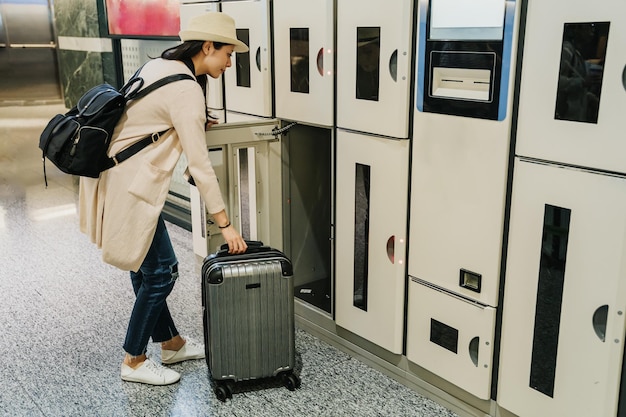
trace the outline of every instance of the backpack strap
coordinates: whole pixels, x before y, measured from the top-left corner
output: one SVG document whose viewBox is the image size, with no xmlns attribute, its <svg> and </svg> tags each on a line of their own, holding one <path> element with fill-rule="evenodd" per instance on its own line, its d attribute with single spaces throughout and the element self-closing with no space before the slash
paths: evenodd
<svg viewBox="0 0 626 417">
<path fill-rule="evenodd" d="M 115 166 L 129 158 L 143 149 L 149 145 L 158 141 L 162 135 L 169 131 L 171 127 L 160 132 L 154 133 L 145 137 L 119 152 L 115 155 L 107 159 L 103 165 L 102 169 L 103 171 L 111 168 Z"/>
<path fill-rule="evenodd" d="M 160 132 L 153 133 L 145 137 L 119 152 L 112 157 L 106 159 L 102 167 L 102 171 L 112 168 L 140 151 L 149 145 L 158 141 L 162 135 L 171 129 L 171 127 Z M 169 83 L 176 81 L 188 79 L 191 80 L 195 80 L 193 77 L 187 74 L 172 74 L 174 75 L 167 76 L 155 82 L 144 89 L 138 92 L 136 90 L 130 93 L 127 100 L 142 98 L 151 92 Z M 132 85 L 135 79 L 141 80 L 139 85 L 143 85 L 143 79 L 137 77 L 138 71 L 126 85 Z"/>
<path fill-rule="evenodd" d="M 185 74 L 172 74 L 174 75 L 167 76 L 151 84 L 145 88 L 139 91 L 135 90 L 128 95 L 127 100 L 136 100 L 141 98 L 145 96 L 155 90 L 169 83 L 176 81 L 188 79 L 189 80 L 196 80 L 191 75 Z M 131 84 L 132 79 L 127 83 Z"/>
</svg>

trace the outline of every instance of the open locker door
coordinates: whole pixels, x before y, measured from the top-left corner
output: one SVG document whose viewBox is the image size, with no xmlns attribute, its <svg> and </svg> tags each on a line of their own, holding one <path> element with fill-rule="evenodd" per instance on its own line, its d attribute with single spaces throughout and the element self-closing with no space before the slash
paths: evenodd
<svg viewBox="0 0 626 417">
<path fill-rule="evenodd" d="M 281 153 L 281 136 L 273 133 L 278 130 L 278 121 L 272 119 L 266 121 L 249 121 L 214 125 L 206 134 L 206 139 L 210 157 L 222 191 L 231 222 L 246 240 L 259 240 L 278 249 L 282 248 Z M 191 184 L 191 210 L 194 254 L 203 257 L 216 251 L 223 242 L 219 228 L 214 223 L 196 187 Z"/>
</svg>

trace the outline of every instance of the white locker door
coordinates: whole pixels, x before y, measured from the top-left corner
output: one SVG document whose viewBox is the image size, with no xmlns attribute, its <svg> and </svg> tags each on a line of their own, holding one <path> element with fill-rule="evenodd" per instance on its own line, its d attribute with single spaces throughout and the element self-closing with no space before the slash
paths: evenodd
<svg viewBox="0 0 626 417">
<path fill-rule="evenodd" d="M 405 261 L 407 209 L 409 140 L 393 140 L 338 130 L 337 134 L 336 201 L 336 324 L 394 353 L 402 353 L 405 278 L 406 274 Z"/>
<path fill-rule="evenodd" d="M 274 0 L 273 6 L 274 22 L 274 41 L 276 112 L 278 118 L 307 122 L 324 126 L 332 126 L 334 109 L 334 15 L 333 0 Z"/>
<path fill-rule="evenodd" d="M 535 1 L 529 3 L 525 34 L 519 114 L 518 136 L 516 154 L 524 156 L 622 173 L 626 173 L 626 142 L 624 138 L 624 110 L 626 106 L 626 81 L 623 76 L 626 64 L 626 1 L 600 0 L 594 2 L 555 0 L 551 1 Z"/>
<path fill-rule="evenodd" d="M 626 178 L 520 161 L 515 164 L 510 230 L 504 294 L 499 374 L 498 403 L 504 408 L 520 416 L 616 416 L 624 343 L 626 296 Z"/>
<path fill-rule="evenodd" d="M 412 0 L 401 0 L 383 3 L 370 0 L 340 0 L 337 5 L 337 127 L 399 138 L 408 138 L 410 74 L 413 4 Z"/>
<path fill-rule="evenodd" d="M 244 113 L 264 117 L 272 117 L 272 105 L 269 10 L 267 0 L 257 0 L 253 1 L 231 1 L 222 3 L 222 11 L 235 19 L 238 38 L 248 45 L 250 51 L 246 53 L 234 53 L 232 61 L 232 66 L 224 75 L 226 97 L 225 102 L 226 110 Z"/>
<path fill-rule="evenodd" d="M 181 2 L 180 9 L 181 28 L 186 28 L 191 18 L 205 13 L 219 11 L 219 3 L 215 2 L 187 3 Z M 208 79 L 207 104 L 208 109 L 221 110 L 224 108 L 223 99 L 223 80 L 222 75 L 216 79 L 214 79 L 209 76 Z"/>
<path fill-rule="evenodd" d="M 443 291 L 422 281 L 412 278 L 409 287 L 407 326 L 407 359 L 456 385 L 477 397 L 483 399 L 490 399 L 495 317 L 496 308 L 480 305 L 474 302 Z"/>
<path fill-rule="evenodd" d="M 282 249 L 282 219 L 281 140 L 270 132 L 278 127 L 276 120 L 264 120 L 260 122 L 227 123 L 215 125 L 208 131 L 206 137 L 209 154 L 217 176 L 231 222 L 246 240 L 259 240 L 272 247 Z M 191 200 L 192 232 L 194 253 L 202 257 L 217 250 L 223 241 L 221 233 L 206 210 L 203 200 L 195 187 L 191 186 Z"/>
</svg>

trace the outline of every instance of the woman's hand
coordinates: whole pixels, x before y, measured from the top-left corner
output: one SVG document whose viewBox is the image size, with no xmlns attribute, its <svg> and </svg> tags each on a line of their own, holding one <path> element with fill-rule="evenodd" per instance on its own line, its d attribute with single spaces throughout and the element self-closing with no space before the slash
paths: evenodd
<svg viewBox="0 0 626 417">
<path fill-rule="evenodd" d="M 206 125 L 205 126 L 205 130 L 207 131 L 214 125 L 219 123 L 219 121 L 217 120 L 207 119 Z"/>
<path fill-rule="evenodd" d="M 228 245 L 230 254 L 238 254 L 243 253 L 247 250 L 247 245 L 242 237 L 239 233 L 233 226 L 229 224 L 226 228 L 220 228 L 223 237 Z"/>
<path fill-rule="evenodd" d="M 238 254 L 243 253 L 247 250 L 247 245 L 242 237 L 236 229 L 231 224 L 225 210 L 221 210 L 220 212 L 212 214 L 215 223 L 219 228 L 225 241 L 228 245 L 230 255 L 231 254 Z"/>
</svg>

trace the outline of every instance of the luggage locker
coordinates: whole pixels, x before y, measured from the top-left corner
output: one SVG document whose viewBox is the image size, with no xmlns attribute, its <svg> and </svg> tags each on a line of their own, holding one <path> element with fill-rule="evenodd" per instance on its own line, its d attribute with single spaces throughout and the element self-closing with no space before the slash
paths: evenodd
<svg viewBox="0 0 626 417">
<path fill-rule="evenodd" d="M 395 354 L 401 354 L 404 321 L 406 270 L 405 264 L 408 181 L 409 140 L 396 140 L 337 130 L 337 153 L 336 182 L 337 192 L 335 237 L 336 247 L 341 250 L 341 256 L 337 256 L 335 269 L 336 275 L 335 317 L 337 325 Z"/>
<path fill-rule="evenodd" d="M 281 136 L 272 133 L 278 126 L 276 120 L 265 120 L 261 122 L 221 123 L 212 127 L 206 134 L 206 142 L 212 164 L 219 181 L 221 191 L 233 224 L 246 240 L 260 240 L 270 246 L 283 248 L 282 229 L 281 166 L 282 143 Z M 223 242 L 219 229 L 213 224 L 212 217 L 206 210 L 205 205 L 196 189 L 185 181 L 190 197 L 191 224 L 194 244 L 194 253 L 204 259 L 208 254 L 215 253 Z"/>
<path fill-rule="evenodd" d="M 516 160 L 514 177 L 508 250 L 504 293 L 497 400 L 501 407 L 519 416 L 616 416 L 620 394 L 621 371 L 624 352 L 626 293 L 625 276 L 626 256 L 626 179 L 622 176 L 603 175 L 589 171 L 564 168 L 555 164 L 540 164 L 521 159 Z"/>
<path fill-rule="evenodd" d="M 410 99 L 411 50 L 413 11 L 413 2 L 408 0 L 388 2 L 355 0 L 342 0 L 337 2 L 337 51 L 341 51 L 337 54 L 337 126 L 341 128 L 397 138 L 408 138 Z"/>
<path fill-rule="evenodd" d="M 213 1 L 206 1 L 198 2 L 195 0 L 181 0 L 180 10 L 181 28 L 186 28 L 189 22 L 193 17 L 210 12 L 215 12 L 219 11 L 219 2 Z M 223 120 L 224 119 L 223 76 L 216 78 L 208 77 L 207 99 L 207 106 L 210 112 Z"/>
<path fill-rule="evenodd" d="M 254 1 L 230 1 L 221 3 L 222 11 L 235 19 L 237 37 L 249 46 L 249 51 L 245 53 L 234 53 L 232 61 L 232 68 L 224 73 L 226 118 L 228 122 L 242 120 L 230 112 L 242 113 L 253 116 L 251 120 L 255 120 L 259 117 L 272 117 L 273 113 L 272 104 L 273 100 L 271 79 L 270 30 L 269 22 L 270 18 L 269 6 L 267 0 L 258 0 Z M 243 120 L 250 120 L 250 117 L 244 117 Z"/>
<path fill-rule="evenodd" d="M 300 386 L 299 377 L 293 373 L 295 361 L 295 344 L 293 278 L 293 269 L 290 260 L 281 252 L 257 242 L 248 242 L 249 248 L 245 254 L 229 255 L 224 245 L 218 252 L 205 258 L 202 268 L 202 298 L 206 361 L 216 385 L 214 393 L 221 402 L 232 397 L 233 384 L 240 381 L 279 376 L 288 389 L 294 390 Z"/>
<path fill-rule="evenodd" d="M 626 2 L 604 0 L 591 3 L 560 0 L 547 2 L 534 2 L 529 6 L 526 23 L 517 133 L 516 154 L 538 159 L 614 172 L 626 173 L 626 160 L 623 156 L 626 149 L 626 143 L 623 139 L 624 109 L 626 105 L 626 83 L 624 51 L 626 47 Z"/>
<path fill-rule="evenodd" d="M 406 356 L 408 360 L 450 382 L 478 398 L 485 400 L 489 399 L 491 388 L 491 378 L 493 363 L 494 330 L 496 315 L 496 309 L 443 290 L 424 281 L 411 276 L 408 290 L 407 339 Z"/>
<path fill-rule="evenodd" d="M 302 121 L 324 126 L 332 126 L 334 109 L 334 0 L 274 0 L 273 9 L 274 22 L 273 29 L 274 34 L 276 117 L 283 119 Z"/>
</svg>

